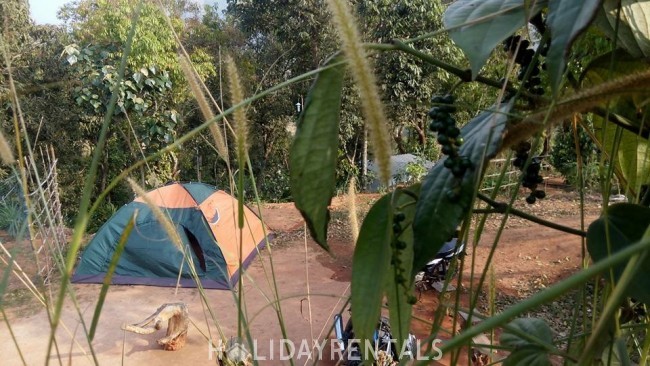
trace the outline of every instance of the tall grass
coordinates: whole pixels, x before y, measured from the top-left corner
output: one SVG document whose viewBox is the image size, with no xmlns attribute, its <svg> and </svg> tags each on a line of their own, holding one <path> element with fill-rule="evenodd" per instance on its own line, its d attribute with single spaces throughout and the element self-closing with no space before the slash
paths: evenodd
<svg viewBox="0 0 650 366">
<path fill-rule="evenodd" d="M 582 358 L 576 358 L 553 344 L 545 344 L 525 334 L 519 336 L 539 343 L 551 354 L 563 356 L 568 361 L 586 364 L 590 356 L 599 350 L 599 337 L 607 332 L 625 294 L 625 287 L 642 264 L 650 246 L 650 238 L 647 233 L 641 241 L 590 266 L 586 251 L 582 252 L 585 268 L 565 280 L 498 312 L 496 306 L 498 296 L 493 269 L 493 260 L 510 216 L 522 212 L 512 209 L 519 190 L 518 184 L 510 193 L 484 268 L 478 268 L 475 248 L 480 244 L 490 207 L 476 205 L 474 214 L 482 213 L 478 220 L 466 220 L 461 230 L 461 237 L 468 245 L 471 257 L 453 265 L 459 268 L 456 291 L 438 307 L 434 321 L 424 322 L 431 330 L 429 341 L 448 331 L 453 337 L 441 347 L 444 352 L 454 352 L 451 358 L 462 364 L 461 347 L 471 346 L 473 337 L 484 332 L 494 333 L 497 328 L 512 329 L 507 323 L 514 318 L 524 316 L 536 307 L 568 294 L 572 290 L 584 288 L 600 276 L 612 282 L 609 273 L 614 265 L 628 261 L 622 276 L 612 290 L 598 292 L 592 305 L 596 311 L 589 315 L 584 295 L 574 314 L 568 344 L 584 344 Z M 73 303 L 93 362 L 99 364 L 92 342 L 95 336 L 105 300 L 110 287 L 110 278 L 132 226 L 125 230 L 111 263 L 109 274 L 100 290 L 91 323 L 88 328 L 69 281 L 81 247 L 90 217 L 117 184 L 127 181 L 136 195 L 146 198 L 146 191 L 129 177 L 136 169 L 172 151 L 207 129 L 212 135 L 220 158 L 230 164 L 229 146 L 234 146 L 238 172 L 229 171 L 230 180 L 239 200 L 237 223 L 240 233 L 247 229 L 243 211 L 245 187 L 251 186 L 259 209 L 260 203 L 248 149 L 248 122 L 245 110 L 250 104 L 280 89 L 318 74 L 322 69 L 313 70 L 246 98 L 234 61 L 228 57 L 227 65 L 232 107 L 215 115 L 214 110 L 221 111 L 192 66 L 187 54 L 181 53 L 179 62 L 191 92 L 201 111 L 205 121 L 170 145 L 144 158 L 121 172 L 93 202 L 92 192 L 117 99 L 116 92 L 111 98 L 85 182 L 72 237 L 67 253 L 55 253 L 60 276 L 58 291 L 42 298 L 48 317 L 48 347 L 45 364 L 55 357 L 62 365 L 65 354 L 57 339 L 57 331 L 62 322 L 63 307 L 67 298 Z M 387 181 L 390 146 L 384 114 L 374 75 L 349 9 L 344 1 L 328 0 L 343 43 L 343 51 L 362 97 L 364 114 L 368 122 L 375 152 L 380 162 L 382 178 Z M 246 303 L 245 282 L 261 293 L 268 303 L 260 312 L 268 307 L 273 309 L 283 338 L 289 338 L 287 326 L 292 320 L 282 310 L 281 302 L 288 299 L 281 296 L 273 260 L 273 252 L 268 242 L 267 249 L 259 256 L 268 255 L 268 263 L 261 263 L 268 290 L 243 273 L 232 296 L 237 308 L 237 336 L 253 348 L 254 340 L 251 324 L 258 314 L 249 315 Z M 211 327 L 215 327 L 221 340 L 226 343 L 228 336 L 192 262 L 192 258 L 166 214 L 151 203 L 147 202 L 168 235 L 185 255 L 200 296 L 204 317 L 208 327 L 207 341 L 212 342 Z M 25 157 L 33 161 L 34 155 L 25 132 L 15 86 L 10 85 L 15 110 L 16 155 L 4 134 L 0 130 L 0 157 L 5 164 L 18 166 L 19 178 L 25 183 L 23 162 Z M 457 313 L 462 310 L 469 313 L 469 325 L 480 304 L 487 283 L 490 314 L 477 324 L 457 333 L 456 318 L 451 330 L 442 328 L 443 313 L 447 310 Z M 574 104 L 599 103 L 610 90 L 619 91 L 633 83 L 626 79 L 577 96 Z M 26 361 L 4 310 L 3 300 L 10 274 L 18 266 L 11 260 L 6 266 L 0 279 L 0 309 L 22 362 Z M 130 33 L 124 48 L 118 79 L 123 78 L 141 7 L 142 3 L 134 8 Z M 358 231 L 355 183 L 352 179 L 348 193 L 349 224 L 355 241 Z M 495 177 L 495 189 L 483 201 L 489 203 L 496 199 L 506 171 L 506 166 Z M 646 363 L 650 348 L 649 336 L 636 345 L 640 362 Z M 0 220 L 5 221 L 14 216 L 16 209 L 12 206 L 5 206 L 5 213 L 0 206 Z M 534 125 L 550 117 L 540 112 L 524 122 Z M 584 231 L 584 196 L 581 190 L 581 228 L 573 233 Z M 650 322 L 647 315 L 639 325 L 647 334 Z M 311 320 L 311 301 L 315 296 L 307 286 L 306 295 L 310 303 L 309 311 Z M 33 205 L 26 201 L 29 217 L 34 218 Z M 318 336 L 318 340 L 329 337 L 325 326 Z M 222 120 L 231 137 L 223 133 L 218 124 Z M 468 283 L 467 302 L 463 302 L 463 286 Z M 10 56 L 3 46 L 4 61 L 9 66 Z M 557 114 L 574 112 L 573 107 L 564 107 Z M 48 225 L 48 222 L 33 222 L 28 220 L 29 225 Z M 307 266 L 305 270 L 306 281 L 309 287 L 309 270 Z M 616 323 L 614 330 L 620 334 L 622 325 Z M 633 77 L 649 78 L 647 72 Z M 484 347 L 500 348 L 495 342 Z M 308 262 L 308 249 L 305 244 L 305 261 Z M 451 283 L 452 277 L 445 280 L 445 287 Z M 240 269 L 243 259 L 240 251 Z M 26 154 L 22 150 L 23 144 L 27 149 Z M 232 115 L 230 122 L 224 119 Z M 613 175 L 610 167 L 608 177 Z"/>
</svg>

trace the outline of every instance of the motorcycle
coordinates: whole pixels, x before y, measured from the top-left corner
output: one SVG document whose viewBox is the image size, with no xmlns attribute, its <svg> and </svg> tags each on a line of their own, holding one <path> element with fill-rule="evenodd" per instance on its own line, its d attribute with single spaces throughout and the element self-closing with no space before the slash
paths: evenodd
<svg viewBox="0 0 650 366">
<path fill-rule="evenodd" d="M 389 319 L 386 317 L 382 316 L 379 321 L 373 336 L 373 350 L 376 361 L 376 365 L 383 366 L 396 365 L 399 361 L 401 357 L 411 357 L 416 348 L 416 339 L 413 334 L 409 334 L 406 344 L 404 348 L 404 352 L 399 348 L 391 333 Z M 351 316 L 344 329 L 343 324 L 343 320 L 341 314 L 336 314 L 334 320 L 335 333 L 338 340 L 341 353 L 343 358 L 341 364 L 349 366 L 357 366 L 363 363 L 362 351 L 360 341 L 355 336 Z"/>
<path fill-rule="evenodd" d="M 462 254 L 465 248 L 465 244 L 461 241 L 459 244 L 459 238 L 455 237 L 445 243 L 439 251 L 433 260 L 427 263 L 421 272 L 417 273 L 415 277 L 415 286 L 420 292 L 435 288 L 433 284 L 443 282 L 447 276 L 452 260 Z"/>
<path fill-rule="evenodd" d="M 444 281 L 449 271 L 452 260 L 462 254 L 466 245 L 458 240 L 458 232 L 456 235 L 444 244 L 433 260 L 427 263 L 424 269 L 415 276 L 415 286 L 421 291 L 432 288 L 434 283 Z M 389 319 L 383 316 L 379 320 L 373 338 L 375 355 L 377 359 L 375 364 L 383 366 L 395 365 L 400 361 L 400 356 L 407 357 L 414 354 L 416 346 L 416 339 L 413 334 L 409 334 L 403 355 L 395 342 L 391 333 Z M 361 346 L 355 338 L 351 317 L 343 328 L 343 319 L 341 314 L 335 314 L 334 322 L 335 335 L 339 342 L 339 346 L 343 356 L 342 365 L 357 366 L 363 364 Z"/>
</svg>

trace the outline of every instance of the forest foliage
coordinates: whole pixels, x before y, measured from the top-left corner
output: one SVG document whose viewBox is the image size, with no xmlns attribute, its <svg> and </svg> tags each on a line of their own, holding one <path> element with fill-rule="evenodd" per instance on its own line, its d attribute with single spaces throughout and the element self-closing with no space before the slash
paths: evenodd
<svg viewBox="0 0 650 366">
<path fill-rule="evenodd" d="M 23 6 L 21 11 L 8 12 L 14 33 L 5 35 L 17 45 L 10 50 L 15 56 L 12 66 L 29 134 L 41 145 L 56 145 L 65 213 L 72 220 L 86 170 L 96 145 L 101 122 L 114 87 L 119 88 L 119 96 L 95 189 L 95 195 L 104 190 L 112 179 L 143 156 L 169 144 L 178 137 L 200 124 L 201 118 L 178 64 L 176 36 L 187 49 L 195 69 L 224 109 L 228 109 L 228 87 L 224 81 L 224 58 L 228 53 L 236 59 L 248 91 L 262 90 L 317 67 L 337 50 L 338 42 L 323 1 L 290 1 L 280 7 L 270 6 L 265 2 L 230 2 L 227 8 L 207 7 L 203 9 L 189 1 L 167 1 L 164 5 L 171 10 L 171 26 L 154 2 L 145 4 L 133 41 L 123 81 L 116 85 L 122 48 L 128 36 L 132 1 L 74 1 L 62 8 L 59 15 L 63 22 L 61 26 L 33 24 L 28 15 L 26 1 L 14 0 L 7 3 Z M 427 130 L 427 104 L 432 93 L 451 88 L 454 81 L 449 74 L 419 59 L 393 52 L 379 54 L 375 63 L 387 111 L 389 134 L 397 153 L 413 153 L 431 160 L 438 159 L 439 149 Z M 251 105 L 247 110 L 251 126 L 251 160 L 256 181 L 264 200 L 290 200 L 289 175 L 289 149 L 299 113 L 297 105 L 302 109 L 310 83 L 308 79 L 284 88 Z M 208 135 L 202 134 L 137 171 L 142 186 L 152 188 L 171 180 L 199 180 L 220 186 L 228 186 L 227 165 L 217 157 Z M 356 4 L 359 16 L 363 19 L 365 42 L 383 42 L 395 38 L 408 38 L 425 28 L 442 29 L 442 5 L 429 6 L 429 1 L 413 1 L 361 1 Z M 354 90 L 348 74 L 345 78 L 337 153 L 336 186 L 342 189 L 353 175 L 361 179 L 365 134 L 359 111 L 360 101 Z M 444 50 L 440 58 L 449 63 L 462 63 L 462 53 L 447 38 L 429 38 L 416 43 L 422 51 Z M 130 200 L 129 188 L 122 183 L 110 192 L 93 226 L 104 221 L 114 210 Z M 462 110 L 463 120 L 487 105 L 481 85 L 459 86 L 459 94 L 476 97 L 471 109 Z M 7 131 L 13 129 L 9 100 L 4 96 L 3 125 Z"/>
<path fill-rule="evenodd" d="M 14 150 L 30 144 L 53 146 L 58 158 L 63 207 L 66 216 L 77 221 L 54 317 L 59 318 L 67 281 L 86 229 L 93 230 L 133 195 L 123 177 L 150 189 L 171 180 L 199 180 L 237 191 L 239 198 L 295 201 L 315 241 L 328 251 L 329 201 L 355 177 L 365 184 L 366 145 L 380 169 L 379 179 L 387 184 L 390 151 L 416 154 L 437 162 L 419 184 L 391 188 L 369 211 L 358 234 L 352 270 L 352 308 L 356 335 L 370 340 L 386 297 L 393 329 L 401 343 L 407 336 L 413 302 L 413 277 L 457 231 L 464 242 L 477 245 L 481 229 L 475 230 L 473 215 L 496 213 L 517 216 L 582 237 L 586 256 L 583 270 L 455 336 L 443 346 L 443 351 L 457 350 L 481 332 L 505 326 L 503 344 L 512 351 L 505 364 L 548 364 L 551 356 L 562 357 L 566 363 L 593 364 L 609 351 L 627 365 L 626 351 L 642 362 L 648 361 L 650 340 L 637 340 L 627 327 L 649 329 L 646 310 L 630 323 L 620 315 L 623 302 L 645 309 L 650 299 L 648 276 L 650 181 L 648 106 L 650 39 L 648 2 L 631 0 L 458 0 L 450 4 L 420 0 L 338 0 L 228 1 L 226 9 L 200 8 L 190 1 L 76 0 L 61 9 L 62 26 L 35 25 L 29 20 L 26 0 L 2 1 L 2 44 L 5 57 L 0 76 L 0 121 L 4 132 L 15 135 Z M 594 181 L 605 202 L 602 216 L 586 229 L 572 229 L 512 209 L 513 200 L 522 199 L 531 204 L 544 197 L 540 167 L 547 155 L 582 190 L 588 165 L 596 165 Z M 570 340 L 554 340 L 543 321 L 523 318 L 528 310 L 589 283 L 602 290 L 594 305 L 600 310 L 583 329 L 572 328 Z M 478 192 L 487 164 L 499 154 L 513 158 L 525 196 L 513 195 L 508 203 Z M 233 112 L 237 117 L 234 139 L 228 124 L 219 124 L 233 153 L 223 154 L 214 127 Z M 607 206 L 614 177 L 629 202 Z M 469 307 L 475 307 L 487 276 L 482 272 Z M 573 140 L 557 139 L 553 150 L 550 135 L 557 129 L 573 135 Z M 212 106 L 202 105 L 201 87 L 210 91 Z M 183 69 L 178 54 L 191 60 L 192 70 Z M 3 168 L 4 177 L 12 175 L 11 167 Z M 578 308 L 586 309 L 584 295 Z"/>
</svg>

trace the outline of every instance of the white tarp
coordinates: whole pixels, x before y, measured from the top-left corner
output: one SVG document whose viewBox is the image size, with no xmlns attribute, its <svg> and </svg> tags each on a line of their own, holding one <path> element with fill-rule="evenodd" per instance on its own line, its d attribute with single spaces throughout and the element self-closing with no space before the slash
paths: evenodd
<svg viewBox="0 0 650 366">
<path fill-rule="evenodd" d="M 410 164 L 420 165 L 428 171 L 435 163 L 409 153 L 391 156 L 391 177 L 390 186 L 412 182 L 417 177 L 413 177 L 409 172 L 407 168 Z M 368 165 L 368 170 L 370 177 L 368 189 L 371 191 L 377 191 L 380 189 L 381 185 L 379 181 L 379 170 L 375 162 L 371 161 Z"/>
</svg>

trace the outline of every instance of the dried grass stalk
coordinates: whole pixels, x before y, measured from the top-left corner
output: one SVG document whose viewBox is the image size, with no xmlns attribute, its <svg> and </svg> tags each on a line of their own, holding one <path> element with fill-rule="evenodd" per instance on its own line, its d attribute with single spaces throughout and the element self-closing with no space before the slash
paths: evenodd
<svg viewBox="0 0 650 366">
<path fill-rule="evenodd" d="M 245 109 L 241 106 L 233 112 L 235 134 L 237 150 L 237 157 L 241 170 L 246 164 L 248 149 L 248 122 Z M 234 61 L 231 56 L 227 56 L 226 61 L 227 75 L 230 87 L 231 103 L 234 106 L 241 103 L 244 99 L 243 94 L 243 90 L 237 69 Z"/>
<path fill-rule="evenodd" d="M 215 118 L 214 114 L 202 87 L 198 79 L 198 76 L 192 67 L 190 61 L 184 55 L 179 56 L 179 61 L 181 68 L 190 87 L 192 93 L 197 102 L 203 116 L 207 122 Z M 226 146 L 224 137 L 216 122 L 209 124 L 209 129 L 212 135 L 219 156 L 227 163 L 229 162 L 228 151 Z"/>
<path fill-rule="evenodd" d="M 390 179 L 390 165 L 391 147 L 389 129 L 380 97 L 375 76 L 361 40 L 352 11 L 346 0 L 327 0 L 328 7 L 332 13 L 335 26 L 342 40 L 343 51 L 348 59 L 349 66 L 361 98 L 363 114 L 369 129 L 370 140 L 378 167 L 381 181 L 387 185 Z"/>
</svg>

